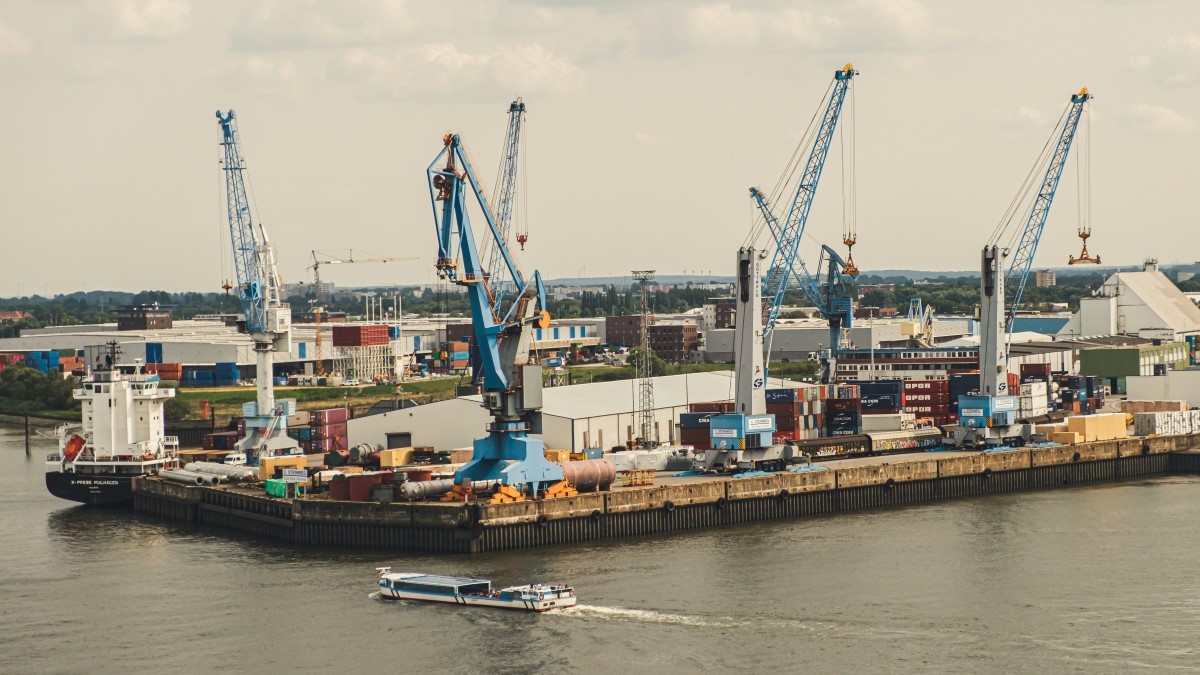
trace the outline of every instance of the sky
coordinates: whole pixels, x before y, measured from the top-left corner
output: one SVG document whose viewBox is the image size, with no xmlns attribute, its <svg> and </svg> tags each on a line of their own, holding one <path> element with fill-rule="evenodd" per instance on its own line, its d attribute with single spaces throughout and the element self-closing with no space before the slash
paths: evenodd
<svg viewBox="0 0 1200 675">
<path fill-rule="evenodd" d="M 528 106 L 524 174 L 529 241 L 520 261 L 548 278 L 622 275 L 633 269 L 729 275 L 755 218 L 747 187 L 775 185 L 825 95 L 834 71 L 851 61 L 859 71 L 809 219 L 801 256 L 815 262 L 820 242 L 837 246 L 849 211 L 858 237 L 853 257 L 862 271 L 897 269 L 976 270 L 979 256 L 1074 92 L 1085 86 L 1096 96 L 1072 154 L 1089 161 L 1070 161 L 1033 265 L 1058 266 L 1079 252 L 1078 225 L 1093 227 L 1089 248 L 1108 264 L 1134 266 L 1150 255 L 1169 263 L 1198 260 L 1196 179 L 1200 174 L 1200 5 L 1189 0 L 1016 0 L 1002 3 L 902 0 L 692 2 L 606 0 L 421 2 L 400 0 L 6 0 L 0 7 L 0 77 L 8 102 L 0 111 L 5 136 L 0 217 L 6 241 L 0 296 L 95 290 L 216 291 L 231 272 L 215 110 L 236 109 L 257 216 L 269 230 L 285 282 L 305 281 L 312 249 L 419 258 L 411 261 L 323 267 L 322 277 L 339 285 L 434 282 L 436 243 L 424 171 L 450 130 L 461 135 L 488 186 L 495 182 L 509 102 L 521 95 Z M 1080 191 L 1079 165 L 1089 169 L 1090 189 Z"/>
</svg>

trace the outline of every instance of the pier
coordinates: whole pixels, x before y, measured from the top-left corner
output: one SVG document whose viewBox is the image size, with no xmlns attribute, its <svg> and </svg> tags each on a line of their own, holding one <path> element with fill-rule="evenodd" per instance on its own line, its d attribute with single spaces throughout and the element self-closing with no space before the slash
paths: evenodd
<svg viewBox="0 0 1200 675">
<path fill-rule="evenodd" d="M 205 525 L 307 546 L 466 554 L 552 546 L 594 540 L 665 534 L 679 531 L 1012 492 L 1089 484 L 1179 472 L 1200 474 L 1200 435 L 1124 439 L 1091 443 L 982 452 L 947 451 L 841 460 L 797 472 L 742 478 L 725 476 L 667 477 L 654 486 L 621 488 L 564 498 L 499 504 L 424 502 L 385 503 L 332 501 L 320 498 L 283 499 L 266 496 L 256 489 L 233 486 L 204 487 L 176 484 L 151 478 L 136 482 L 134 510 L 172 520 Z"/>
</svg>

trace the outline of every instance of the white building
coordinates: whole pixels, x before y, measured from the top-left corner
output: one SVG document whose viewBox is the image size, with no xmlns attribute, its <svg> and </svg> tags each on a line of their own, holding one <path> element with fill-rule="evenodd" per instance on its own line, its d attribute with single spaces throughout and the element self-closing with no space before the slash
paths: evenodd
<svg viewBox="0 0 1200 675">
<path fill-rule="evenodd" d="M 828 321 L 822 319 L 779 320 L 771 339 L 771 359 L 796 361 L 808 359 L 810 354 L 828 347 L 829 337 Z M 858 348 L 865 349 L 905 345 L 910 339 L 902 334 L 901 321 L 889 319 L 858 320 L 848 332 L 850 343 Z M 705 332 L 706 361 L 719 363 L 732 361 L 734 329 L 719 329 Z M 963 317 L 940 317 L 934 320 L 934 342 L 938 344 L 972 333 L 973 320 Z"/>
<path fill-rule="evenodd" d="M 537 435 L 549 448 L 576 451 L 589 447 L 610 448 L 624 443 L 634 425 L 635 380 L 625 380 L 544 389 L 542 415 L 543 432 Z M 364 443 L 377 447 L 429 446 L 441 450 L 470 447 L 475 439 L 483 436 L 491 415 L 481 406 L 481 396 L 470 396 L 349 420 L 348 441 L 353 445 Z M 674 428 L 681 412 L 687 412 L 689 403 L 731 400 L 734 389 L 732 371 L 654 377 L 655 418 L 660 442 L 678 438 Z M 771 379 L 771 387 L 795 386 L 795 383 Z"/>
<path fill-rule="evenodd" d="M 1116 272 L 1107 279 L 1094 296 L 1081 298 L 1080 309 L 1057 334 L 1059 338 L 1104 335 L 1134 335 L 1145 338 L 1179 341 L 1187 334 L 1200 334 L 1200 309 L 1163 274 L 1158 270 L 1157 263 L 1151 260 L 1138 272 Z"/>
</svg>

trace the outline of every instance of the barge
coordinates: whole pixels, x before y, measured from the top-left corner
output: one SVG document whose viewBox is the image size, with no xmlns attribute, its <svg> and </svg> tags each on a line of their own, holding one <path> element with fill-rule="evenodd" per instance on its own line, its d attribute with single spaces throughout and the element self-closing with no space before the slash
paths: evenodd
<svg viewBox="0 0 1200 675">
<path fill-rule="evenodd" d="M 552 546 L 588 541 L 663 534 L 707 528 L 1028 490 L 1056 488 L 1175 473 L 1200 473 L 1200 435 L 1189 434 L 1022 448 L 998 451 L 943 451 L 825 461 L 810 470 L 744 478 L 714 475 L 682 477 L 659 473 L 653 486 L 623 487 L 566 497 L 495 504 L 451 502 L 352 502 L 313 497 L 283 498 L 265 496 L 262 490 L 239 485 L 189 486 L 148 477 L 136 480 L 134 508 L 139 512 L 223 530 L 245 533 L 304 546 L 467 554 Z"/>
</svg>

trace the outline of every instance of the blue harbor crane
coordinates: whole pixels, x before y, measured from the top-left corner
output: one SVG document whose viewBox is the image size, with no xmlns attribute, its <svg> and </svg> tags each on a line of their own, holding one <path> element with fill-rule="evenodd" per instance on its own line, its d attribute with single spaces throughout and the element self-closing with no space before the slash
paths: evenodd
<svg viewBox="0 0 1200 675">
<path fill-rule="evenodd" d="M 530 346 L 533 328 L 548 328 L 550 321 L 542 276 L 536 270 L 530 278 L 523 275 L 489 205 L 459 135 L 447 134 L 443 139 L 444 146 L 426 170 L 438 244 L 436 268 L 440 277 L 464 288 L 471 306 L 473 334 L 481 356 L 483 406 L 493 415 L 485 437 L 474 440 L 472 460 L 455 472 L 455 484 L 469 486 L 474 481 L 498 481 L 519 491 L 524 497 L 536 497 L 539 491 L 563 480 L 562 468 L 546 459 L 543 441 L 529 435 L 541 433 L 542 367 L 530 361 Z M 492 287 L 468 213 L 468 204 L 474 200 L 487 225 L 483 239 L 499 251 L 507 277 L 513 281 L 514 293 L 499 301 Z"/>
<path fill-rule="evenodd" d="M 843 331 L 853 326 L 853 299 L 843 280 L 844 273 L 857 272 L 829 246 L 823 245 L 815 276 L 811 273 L 799 250 L 816 191 L 852 79 L 858 73 L 850 63 L 835 72 L 822 117 L 787 216 L 782 222 L 775 214 L 768 199 L 758 187 L 750 187 L 750 194 L 771 232 L 775 245 L 764 284 L 763 294 L 770 299 L 763 337 L 768 340 L 777 324 L 784 296 L 792 279 L 796 279 L 801 290 L 813 305 L 829 321 L 829 344 L 820 353 L 822 383 L 830 381 L 835 377 L 837 349 L 842 341 Z"/>
<path fill-rule="evenodd" d="M 238 293 L 244 310 L 246 331 L 251 337 L 256 358 L 256 400 L 245 405 L 246 434 L 237 447 L 253 460 L 263 456 L 300 453 L 299 444 L 287 434 L 286 418 L 294 412 L 294 401 L 275 401 L 273 387 L 274 352 L 289 352 L 291 347 L 291 308 L 283 299 L 273 248 L 264 226 L 253 217 L 244 178 L 245 164 L 240 144 L 234 110 L 216 112 L 221 130 L 228 221 L 232 243 Z"/>
<path fill-rule="evenodd" d="M 1017 424 L 1018 398 L 1009 391 L 1008 357 L 1013 321 L 1024 291 L 1035 254 L 1076 133 L 1092 95 L 1084 88 L 1071 96 L 1058 128 L 1056 143 L 1052 146 L 1045 172 L 1015 247 L 1007 272 L 1003 266 L 1011 248 L 1001 244 L 1012 221 L 1006 216 L 997 227 L 981 255 L 980 344 L 980 388 L 977 395 L 959 397 L 959 425 L 954 428 L 954 444 L 978 446 L 1025 442 L 1031 435 L 1030 424 Z M 1024 202 L 1017 198 L 1013 204 Z"/>
<path fill-rule="evenodd" d="M 735 366 L 735 412 L 710 416 L 711 449 L 695 459 L 695 470 L 782 470 L 791 457 L 791 447 L 774 445 L 775 417 L 766 413 L 766 389 L 769 349 L 763 350 L 777 324 L 784 296 L 792 277 L 796 278 L 805 294 L 830 323 L 830 352 L 822 358 L 824 381 L 833 378 L 833 357 L 843 329 L 851 325 L 853 301 L 842 279 L 848 265 L 832 248 L 823 245 L 816 275 L 812 275 L 798 251 L 816 191 L 852 79 L 858 72 L 849 64 L 835 72 L 790 209 L 782 222 L 773 212 L 765 195 L 757 188 L 749 189 L 773 238 L 774 250 L 764 278 L 759 269 L 768 252 L 755 249 L 754 241 L 762 231 L 755 227 L 738 253 L 735 283 L 735 323 L 734 344 Z M 768 299 L 767 315 L 764 323 L 762 305 L 764 296 Z"/>
<path fill-rule="evenodd" d="M 526 105 L 519 97 L 509 105 L 508 122 L 498 175 L 498 179 L 492 201 L 495 206 L 495 218 L 502 242 L 511 247 L 514 212 L 518 196 L 518 179 L 521 141 Z M 487 271 L 497 309 L 511 290 L 512 281 L 507 274 L 504 252 L 501 247 L 493 244 L 486 247 L 488 251 Z M 523 251 L 528 234 L 519 228 L 516 238 Z"/>
</svg>

